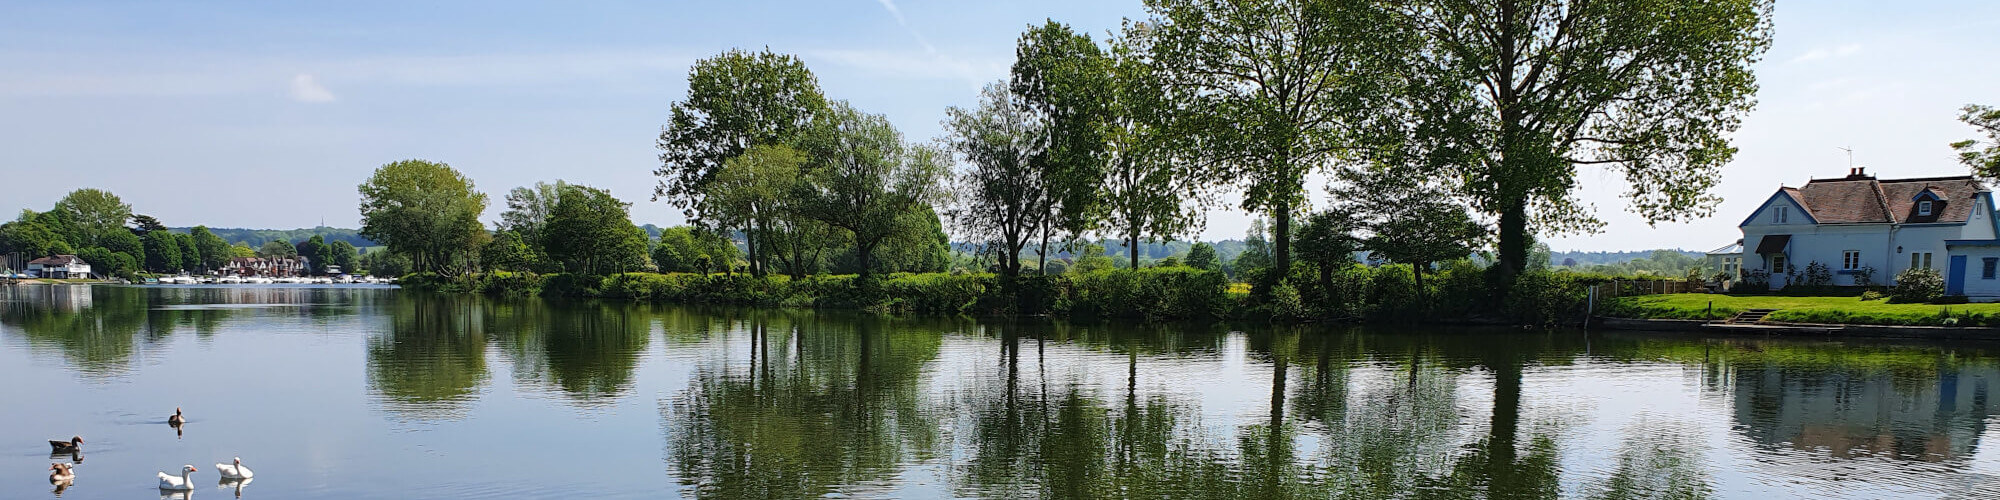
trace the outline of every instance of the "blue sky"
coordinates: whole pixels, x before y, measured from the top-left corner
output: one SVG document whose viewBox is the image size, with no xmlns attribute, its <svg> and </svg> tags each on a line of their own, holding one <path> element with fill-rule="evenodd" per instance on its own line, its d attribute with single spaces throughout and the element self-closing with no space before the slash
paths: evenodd
<svg viewBox="0 0 2000 500">
<path fill-rule="evenodd" d="M 0 147 L 0 207 L 45 209 L 72 187 L 107 188 L 166 224 L 280 228 L 358 225 L 354 186 L 382 163 L 413 157 L 448 162 L 470 176 L 494 201 L 488 219 L 497 218 L 501 195 L 509 188 L 557 178 L 602 187 L 631 202 L 637 222 L 678 223 L 677 210 L 650 200 L 657 135 L 669 104 L 683 94 L 688 63 L 732 47 L 760 48 L 799 54 L 818 75 L 828 95 L 887 116 L 913 141 L 936 137 L 946 107 L 974 104 L 979 84 L 1004 77 L 1017 34 L 1029 24 L 1052 18 L 1100 36 L 1143 11 L 1137 1 L 971 2 L 853 0 L 801 2 L 346 2 L 332 6 L 279 2 L 0 2 Z M 1583 196 L 1609 224 L 1601 234 L 1553 238 L 1557 249 L 1711 248 L 1735 239 L 1735 224 L 1777 187 L 1845 173 L 1847 146 L 1872 172 L 1891 177 L 1961 174 L 1946 143 L 1972 137 L 1954 118 L 1963 103 L 1999 104 L 2000 6 L 1979 2 L 1933 2 L 1918 6 L 1816 1 L 1778 4 L 1776 44 L 1759 68 L 1760 104 L 1737 137 L 1739 160 L 1725 169 L 1717 215 L 1689 224 L 1648 225 L 1626 213 L 1618 174 L 1586 168 Z M 1242 213 L 1212 214 L 1207 239 L 1241 237 L 1249 218 Z"/>
</svg>

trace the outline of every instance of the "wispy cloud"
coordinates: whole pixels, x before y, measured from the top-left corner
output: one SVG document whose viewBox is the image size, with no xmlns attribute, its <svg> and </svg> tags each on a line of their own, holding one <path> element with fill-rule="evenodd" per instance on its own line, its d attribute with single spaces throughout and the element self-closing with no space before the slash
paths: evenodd
<svg viewBox="0 0 2000 500">
<path fill-rule="evenodd" d="M 291 82 L 290 95 L 295 101 L 307 103 L 319 103 L 335 101 L 335 97 L 329 90 L 319 83 L 313 75 L 305 73 L 301 73 L 294 76 Z"/>
<path fill-rule="evenodd" d="M 1833 47 L 1822 47 L 1813 49 L 1790 60 L 1794 63 L 1801 63 L 1832 59 L 1844 57 L 1857 53 L 1862 49 L 1861 44 L 1851 43 Z"/>
<path fill-rule="evenodd" d="M 807 56 L 881 75 L 917 79 L 958 80 L 969 83 L 973 89 L 1007 75 L 1011 60 L 969 60 L 933 52 L 858 50 L 821 49 L 808 52 Z"/>
<path fill-rule="evenodd" d="M 927 53 L 937 53 L 936 48 L 920 33 L 909 24 L 906 18 L 900 9 L 893 0 L 877 0 L 896 21 L 901 26 L 910 34 Z"/>
</svg>

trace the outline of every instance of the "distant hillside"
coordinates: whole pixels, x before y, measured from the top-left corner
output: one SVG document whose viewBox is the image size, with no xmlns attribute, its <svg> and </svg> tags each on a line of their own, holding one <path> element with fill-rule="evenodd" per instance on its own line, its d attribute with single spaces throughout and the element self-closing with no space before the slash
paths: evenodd
<svg viewBox="0 0 2000 500">
<path fill-rule="evenodd" d="M 345 241 L 358 248 L 379 246 L 379 244 L 359 235 L 357 229 L 323 227 L 286 230 L 267 229 L 223 228 L 209 228 L 210 231 L 230 243 L 244 243 L 253 248 L 259 247 L 268 241 L 281 240 L 290 243 L 297 243 L 308 239 L 315 235 L 321 236 L 326 242 Z M 181 233 L 190 232 L 190 227 L 175 227 L 168 230 Z"/>
</svg>

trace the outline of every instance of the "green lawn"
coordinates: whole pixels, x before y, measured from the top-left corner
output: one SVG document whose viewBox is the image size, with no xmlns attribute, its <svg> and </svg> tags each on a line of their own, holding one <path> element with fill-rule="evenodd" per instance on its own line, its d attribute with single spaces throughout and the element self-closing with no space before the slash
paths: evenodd
<svg viewBox="0 0 2000 500">
<path fill-rule="evenodd" d="M 1610 299 L 1599 305 L 1598 315 L 1614 317 L 1648 319 L 1725 319 L 1747 309 L 1776 309 L 1766 320 L 1778 322 L 1896 325 L 2000 325 L 2000 303 L 1938 305 L 1926 304 L 1892 304 L 1884 300 L 1863 301 L 1856 297 L 1812 297 L 1705 294 L 1665 294 Z"/>
</svg>

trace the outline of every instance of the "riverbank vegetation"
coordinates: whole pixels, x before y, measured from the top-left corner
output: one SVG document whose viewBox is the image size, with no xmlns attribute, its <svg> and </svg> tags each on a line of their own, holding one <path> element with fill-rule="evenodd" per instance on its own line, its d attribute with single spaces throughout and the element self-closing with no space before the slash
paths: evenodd
<svg viewBox="0 0 2000 500">
<path fill-rule="evenodd" d="M 2000 303 L 1971 303 L 1949 304 L 1899 303 L 1875 295 L 1824 296 L 1744 295 L 1716 294 L 1663 294 L 1609 299 L 1600 306 L 1598 314 L 1609 317 L 1650 319 L 1723 320 L 1750 309 L 1774 309 L 1764 321 L 1792 323 L 1891 325 L 1964 326 L 2000 326 Z"/>
<path fill-rule="evenodd" d="M 343 238 L 329 242 L 320 234 L 309 234 L 294 242 L 281 238 L 256 240 L 254 249 L 249 239 L 232 243 L 221 235 L 244 236 L 245 230 L 217 233 L 201 225 L 181 230 L 170 229 L 154 217 L 134 212 L 132 206 L 110 191 L 84 187 L 70 192 L 47 211 L 23 210 L 16 220 L 0 224 L 0 255 L 20 255 L 24 260 L 55 255 L 76 255 L 92 266 L 92 273 L 101 277 L 134 280 L 153 274 L 204 273 L 221 271 L 232 259 L 243 257 L 288 258 L 306 257 L 313 273 L 323 273 L 330 266 L 353 270 L 359 261 L 359 249 Z M 337 237 L 341 230 L 321 227 Z M 289 234 L 272 230 L 264 236 Z M 1 269 L 9 274 L 26 269 Z"/>
<path fill-rule="evenodd" d="M 456 291 L 948 312 L 1093 315 L 1154 318 L 1265 317 L 1292 320 L 1484 320 L 1544 323 L 1580 319 L 1586 275 L 1541 270 L 1533 235 L 1592 229 L 1598 222 L 1572 198 L 1578 165 L 1608 165 L 1626 174 L 1633 209 L 1652 222 L 1707 214 L 1717 200 L 1707 192 L 1733 152 L 1726 138 L 1752 103 L 1752 65 L 1769 44 L 1769 4 L 1755 0 L 1720 0 L 1645 7 L 1650 15 L 1538 2 L 1515 17 L 1472 15 L 1445 2 L 1332 4 L 1303 0 L 1244 4 L 1201 0 L 1149 1 L 1147 15 L 1100 39 L 1055 21 L 1027 27 L 1007 77 L 984 87 L 975 106 L 946 110 L 945 138 L 909 141 L 886 118 L 826 94 L 802 58 L 769 50 L 731 50 L 693 63 L 684 100 L 674 102 L 656 144 L 661 153 L 654 198 L 679 208 L 690 225 L 653 237 L 630 223 L 627 206 L 604 189 L 556 180 L 511 190 L 498 228 L 477 223 L 488 201 L 465 175 L 438 161 L 410 160 L 386 164 L 362 186 L 362 235 L 409 259 L 412 287 Z M 1207 211 L 1231 195 L 1259 217 L 1241 251 L 1225 263 L 1207 244 L 1145 264 L 1136 248 L 1198 232 Z M 1311 203 L 1313 175 L 1324 175 L 1329 203 Z M 1127 249 L 1121 263 L 1105 256 L 1104 239 Z"/>
</svg>

